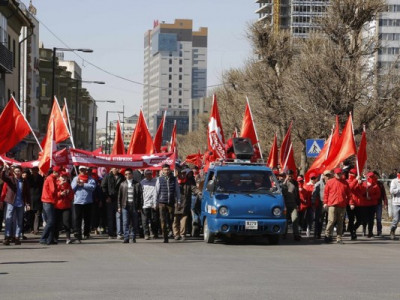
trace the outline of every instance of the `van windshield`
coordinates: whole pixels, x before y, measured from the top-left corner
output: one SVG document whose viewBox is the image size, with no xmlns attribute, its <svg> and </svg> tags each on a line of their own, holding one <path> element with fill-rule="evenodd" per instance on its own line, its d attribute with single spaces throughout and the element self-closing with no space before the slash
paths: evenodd
<svg viewBox="0 0 400 300">
<path fill-rule="evenodd" d="M 218 193 L 245 193 L 247 194 L 251 193 L 258 194 L 271 194 L 280 193 L 280 189 L 279 184 L 272 172 L 268 171 L 251 171 L 233 170 L 231 171 L 219 171 L 216 175 L 216 187 L 215 191 Z"/>
</svg>

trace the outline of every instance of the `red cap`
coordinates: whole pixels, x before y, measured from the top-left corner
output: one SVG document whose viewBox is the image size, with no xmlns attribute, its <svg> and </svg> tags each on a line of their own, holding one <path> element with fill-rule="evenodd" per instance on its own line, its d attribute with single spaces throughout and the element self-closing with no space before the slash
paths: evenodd
<svg viewBox="0 0 400 300">
<path fill-rule="evenodd" d="M 357 169 L 353 168 L 348 172 L 352 174 L 357 174 Z"/>
<path fill-rule="evenodd" d="M 278 170 L 274 170 L 273 173 L 273 174 L 277 176 L 278 174 L 279 176 L 279 171 Z"/>
<path fill-rule="evenodd" d="M 343 172 L 341 168 L 335 168 L 334 170 L 334 174 L 339 174 L 343 173 Z"/>
<path fill-rule="evenodd" d="M 300 176 L 298 176 L 297 179 L 298 182 L 304 181 L 304 178 Z"/>
<path fill-rule="evenodd" d="M 367 177 L 373 177 L 376 175 L 372 172 L 368 172 L 367 175 Z"/>
<path fill-rule="evenodd" d="M 68 172 L 64 171 L 62 171 L 60 175 L 64 177 L 64 176 L 69 177 L 70 175 Z"/>
<path fill-rule="evenodd" d="M 52 167 L 53 171 L 58 173 L 62 170 L 62 166 L 59 166 L 57 165 Z"/>
<path fill-rule="evenodd" d="M 310 178 L 314 178 L 312 177 L 316 178 L 317 176 L 317 174 L 313 172 L 311 172 L 309 176 Z"/>
</svg>

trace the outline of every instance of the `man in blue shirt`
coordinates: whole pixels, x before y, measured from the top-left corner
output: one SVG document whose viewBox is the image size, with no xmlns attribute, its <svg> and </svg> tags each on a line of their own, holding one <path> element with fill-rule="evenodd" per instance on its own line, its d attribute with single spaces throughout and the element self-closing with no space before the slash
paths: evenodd
<svg viewBox="0 0 400 300">
<path fill-rule="evenodd" d="M 4 200 L 7 204 L 6 215 L 6 220 L 5 237 L 3 243 L 5 245 L 9 245 L 13 238 L 16 246 L 21 244 L 20 238 L 23 225 L 23 218 L 25 205 L 28 211 L 30 208 L 30 199 L 29 188 L 26 182 L 22 178 L 22 170 L 20 166 L 15 166 L 11 174 L 9 174 L 9 169 L 7 165 L 2 168 L 1 177 L 7 186 L 6 195 Z"/>
<path fill-rule="evenodd" d="M 90 236 L 91 218 L 91 209 L 93 201 L 93 192 L 96 187 L 96 183 L 94 179 L 90 176 L 88 176 L 88 169 L 84 166 L 79 166 L 79 175 L 74 178 L 71 184 L 71 186 L 74 192 L 75 227 L 75 236 L 78 240 L 80 242 L 82 238 L 82 221 L 84 221 L 84 236 L 87 240 Z"/>
</svg>

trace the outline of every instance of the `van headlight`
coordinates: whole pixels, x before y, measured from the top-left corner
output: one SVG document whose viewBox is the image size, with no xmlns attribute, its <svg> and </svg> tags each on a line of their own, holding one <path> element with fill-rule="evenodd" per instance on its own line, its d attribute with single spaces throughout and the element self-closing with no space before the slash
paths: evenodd
<svg viewBox="0 0 400 300">
<path fill-rule="evenodd" d="M 279 207 L 275 207 L 272 212 L 274 216 L 278 216 L 276 217 L 280 216 L 282 211 L 281 210 Z"/>
<path fill-rule="evenodd" d="M 219 209 L 219 214 L 223 216 L 228 216 L 229 212 L 227 207 L 223 206 L 222 205 Z"/>
</svg>

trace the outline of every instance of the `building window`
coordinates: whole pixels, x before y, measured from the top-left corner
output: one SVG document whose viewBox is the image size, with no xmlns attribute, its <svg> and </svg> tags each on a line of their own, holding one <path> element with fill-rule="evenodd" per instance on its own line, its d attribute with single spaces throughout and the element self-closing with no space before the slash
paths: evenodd
<svg viewBox="0 0 400 300">
<path fill-rule="evenodd" d="M 169 80 L 172 80 L 172 75 L 169 75 Z"/>
<path fill-rule="evenodd" d="M 182 108 L 181 104 L 180 106 L 179 104 L 179 108 Z"/>
<path fill-rule="evenodd" d="M 169 64 L 172 64 L 172 59 L 169 59 Z"/>
<path fill-rule="evenodd" d="M 182 94 L 182 91 L 180 89 L 179 91 L 179 96 L 183 95 Z"/>
<path fill-rule="evenodd" d="M 169 97 L 168 103 L 172 103 L 172 99 L 170 98 Z"/>
<path fill-rule="evenodd" d="M 182 99 L 180 97 L 179 99 L 179 103 L 182 103 Z"/>
<path fill-rule="evenodd" d="M 182 51 L 179 51 L 179 56 L 182 57 Z"/>
<path fill-rule="evenodd" d="M 179 83 L 179 88 L 182 88 L 182 83 Z"/>
<path fill-rule="evenodd" d="M 182 80 L 182 75 L 179 75 L 179 80 Z"/>
<path fill-rule="evenodd" d="M 169 88 L 172 88 L 172 83 L 170 81 L 169 85 Z"/>
<path fill-rule="evenodd" d="M 169 67 L 169 72 L 172 72 L 172 67 Z"/>
<path fill-rule="evenodd" d="M 172 52 L 169 52 L 169 56 L 171 57 L 172 56 Z"/>
<path fill-rule="evenodd" d="M 172 91 L 170 89 L 169 91 L 169 95 L 172 95 Z"/>
<path fill-rule="evenodd" d="M 179 70 L 179 72 L 182 72 L 182 67 L 180 67 Z"/>
</svg>

